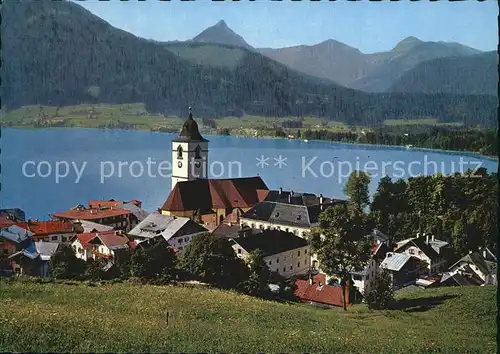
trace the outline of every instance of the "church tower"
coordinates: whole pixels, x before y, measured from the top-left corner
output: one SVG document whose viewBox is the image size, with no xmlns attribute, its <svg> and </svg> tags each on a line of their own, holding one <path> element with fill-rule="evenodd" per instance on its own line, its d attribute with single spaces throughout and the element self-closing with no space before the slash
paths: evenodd
<svg viewBox="0 0 500 354">
<path fill-rule="evenodd" d="M 171 189 L 173 190 L 177 182 L 199 179 L 206 179 L 208 174 L 208 141 L 202 137 L 199 131 L 197 123 L 193 119 L 191 106 L 189 109 L 189 114 L 188 118 L 184 124 L 178 137 L 172 141 L 172 168 Z"/>
</svg>

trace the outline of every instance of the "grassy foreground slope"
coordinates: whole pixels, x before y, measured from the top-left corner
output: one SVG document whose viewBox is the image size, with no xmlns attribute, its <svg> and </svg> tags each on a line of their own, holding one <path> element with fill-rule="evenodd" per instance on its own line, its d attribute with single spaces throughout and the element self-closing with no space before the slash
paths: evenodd
<svg viewBox="0 0 500 354">
<path fill-rule="evenodd" d="M 232 293 L 215 290 L 176 286 L 162 287 L 121 284 L 90 286 L 80 283 L 73 285 L 56 284 L 4 283 L 0 283 L 0 352 L 34 351 L 39 352 L 65 351 L 88 352 L 303 352 L 400 353 L 432 352 L 449 353 L 494 353 L 496 346 L 496 304 L 494 287 L 445 288 L 422 291 L 399 298 L 399 303 L 406 309 L 369 312 L 364 305 L 355 305 L 346 314 L 340 309 L 324 310 L 301 304 L 286 304 L 270 302 Z M 166 315 L 169 311 L 168 326 Z"/>
</svg>

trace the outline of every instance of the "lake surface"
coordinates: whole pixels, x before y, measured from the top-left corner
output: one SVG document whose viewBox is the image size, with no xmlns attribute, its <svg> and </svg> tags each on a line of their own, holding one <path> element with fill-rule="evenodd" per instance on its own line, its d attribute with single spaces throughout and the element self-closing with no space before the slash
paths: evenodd
<svg viewBox="0 0 500 354">
<path fill-rule="evenodd" d="M 17 207 L 23 209 L 29 218 L 48 219 L 49 213 L 65 210 L 79 203 L 86 205 L 88 200 L 96 199 L 141 200 L 145 209 L 151 211 L 162 206 L 169 194 L 171 184 L 170 180 L 171 142 L 175 135 L 142 131 L 133 131 L 61 128 L 32 130 L 2 129 L 1 144 L 1 184 L 0 201 L 2 207 Z M 260 175 L 269 188 L 321 194 L 329 197 L 344 198 L 343 187 L 350 170 L 364 170 L 372 174 L 371 193 L 375 191 L 380 178 L 386 175 L 395 178 L 405 178 L 438 172 L 445 173 L 459 172 L 482 166 L 492 172 L 498 170 L 498 161 L 473 154 L 444 152 L 394 147 L 359 145 L 325 142 L 306 142 L 297 140 L 242 138 L 219 136 L 205 136 L 209 141 L 209 176 L 216 178 L 253 176 Z"/>
</svg>

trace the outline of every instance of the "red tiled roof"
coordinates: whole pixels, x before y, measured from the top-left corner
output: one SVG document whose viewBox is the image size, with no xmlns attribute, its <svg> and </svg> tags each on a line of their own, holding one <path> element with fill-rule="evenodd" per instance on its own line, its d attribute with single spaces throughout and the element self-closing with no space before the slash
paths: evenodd
<svg viewBox="0 0 500 354">
<path fill-rule="evenodd" d="M 0 228 L 5 228 L 13 225 L 17 223 L 13 221 L 7 217 L 3 216 L 0 216 Z"/>
<path fill-rule="evenodd" d="M 312 286 L 308 280 L 297 280 L 295 284 L 296 284 L 295 296 L 304 302 L 312 302 L 329 305 L 338 306 L 343 306 L 343 289 L 339 286 L 325 285 L 325 277 L 323 274 L 314 275 Z M 323 285 L 320 291 L 318 289 L 320 281 Z"/>
<path fill-rule="evenodd" d="M 96 236 L 96 233 L 80 233 L 82 234 L 77 234 L 76 237 L 79 241 L 83 248 L 90 249 L 94 248 L 93 247 L 92 245 L 88 243 L 88 242 Z"/>
<path fill-rule="evenodd" d="M 269 193 L 269 190 L 265 189 L 260 189 L 256 191 L 258 192 L 257 193 L 259 202 L 265 200 Z"/>
<path fill-rule="evenodd" d="M 120 201 L 112 199 L 110 200 L 92 200 L 88 202 L 89 209 L 90 208 L 97 209 L 100 207 L 113 207 L 118 206 L 129 203 L 136 205 L 138 207 L 140 207 L 142 203 L 140 202 L 142 201 L 135 200 L 127 201 L 129 202 L 124 201 Z"/>
<path fill-rule="evenodd" d="M 79 209 L 72 209 L 58 213 L 50 214 L 52 217 L 68 219 L 73 219 L 92 220 L 111 217 L 124 216 L 131 214 L 131 211 L 119 208 L 113 207 L 109 209 L 89 209 L 85 208 Z"/>
<path fill-rule="evenodd" d="M 260 201 L 258 191 L 267 189 L 267 187 L 260 177 L 251 177 L 247 178 L 221 179 L 203 179 L 180 182 L 177 183 L 162 207 L 162 210 L 175 211 L 185 211 L 203 209 L 220 209 L 249 208 L 256 204 Z"/>
<path fill-rule="evenodd" d="M 34 233 L 34 237 L 38 236 L 54 234 L 63 233 L 70 233 L 74 232 L 74 226 L 71 222 L 51 220 L 49 221 L 31 221 L 29 222 L 17 223 L 18 226 Z"/>
</svg>

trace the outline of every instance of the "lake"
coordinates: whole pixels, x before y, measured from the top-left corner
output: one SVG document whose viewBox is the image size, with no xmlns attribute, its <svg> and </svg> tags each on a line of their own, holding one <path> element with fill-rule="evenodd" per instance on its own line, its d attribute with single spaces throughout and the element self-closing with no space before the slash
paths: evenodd
<svg viewBox="0 0 500 354">
<path fill-rule="evenodd" d="M 170 191 L 170 179 L 171 141 L 176 135 L 143 131 L 136 131 L 58 128 L 32 130 L 2 129 L 1 144 L 1 187 L 0 198 L 2 207 L 17 207 L 23 209 L 29 218 L 48 219 L 48 213 L 61 211 L 94 199 L 141 200 L 145 209 L 151 211 L 162 206 Z M 385 175 L 395 178 L 406 178 L 425 174 L 461 172 L 469 168 L 484 167 L 491 172 L 498 170 L 498 161 L 473 154 L 424 150 L 411 148 L 359 145 L 328 142 L 306 142 L 299 140 L 245 138 L 222 136 L 205 136 L 209 141 L 209 176 L 216 178 L 253 176 L 260 175 L 269 188 L 321 194 L 329 197 L 344 198 L 343 187 L 350 170 L 365 170 L 373 176 L 370 188 L 372 194 L 376 189 L 379 179 Z"/>
</svg>

